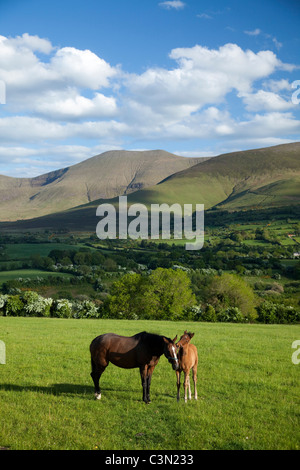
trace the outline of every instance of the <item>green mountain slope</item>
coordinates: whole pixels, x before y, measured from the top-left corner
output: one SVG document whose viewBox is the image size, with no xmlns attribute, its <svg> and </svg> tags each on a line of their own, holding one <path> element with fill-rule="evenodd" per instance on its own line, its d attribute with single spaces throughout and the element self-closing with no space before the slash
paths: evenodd
<svg viewBox="0 0 300 470">
<path fill-rule="evenodd" d="M 172 174 L 187 168 L 206 159 L 180 157 L 161 150 L 154 151 L 110 151 L 86 160 L 76 165 L 33 178 L 14 178 L 0 175 L 0 220 L 13 220 L 31 218 L 63 210 L 101 198 L 105 199 L 127 194 L 142 188 L 155 185 L 163 179 Z"/>
<path fill-rule="evenodd" d="M 276 207 L 300 203 L 300 142 L 291 144 L 222 155 L 209 159 L 170 176 L 154 186 L 137 191 L 128 195 L 128 204 L 139 203 L 144 204 L 149 208 L 152 203 L 204 204 L 206 209 L 214 207 L 231 210 L 242 210 Z M 99 220 L 96 216 L 96 209 L 100 203 L 109 202 L 118 207 L 118 197 L 109 200 L 101 199 L 61 212 L 57 212 L 47 216 L 12 224 L 1 224 L 2 228 L 21 230 L 21 229 L 40 228 L 68 229 L 72 231 L 94 231 Z"/>
<path fill-rule="evenodd" d="M 276 206 L 300 202 L 300 142 L 273 147 L 226 154 L 215 157 L 169 177 L 153 188 L 148 188 L 131 196 L 130 200 L 146 204 L 153 202 L 204 204 L 206 209 L 216 206 L 228 209 L 234 209 Z"/>
</svg>

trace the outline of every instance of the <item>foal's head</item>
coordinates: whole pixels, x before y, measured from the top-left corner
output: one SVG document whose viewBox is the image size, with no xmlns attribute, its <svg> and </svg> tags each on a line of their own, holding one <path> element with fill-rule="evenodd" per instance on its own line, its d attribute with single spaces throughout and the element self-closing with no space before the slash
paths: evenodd
<svg viewBox="0 0 300 470">
<path fill-rule="evenodd" d="M 176 347 L 175 342 L 177 338 L 177 334 L 173 340 L 169 338 L 163 337 L 164 339 L 164 354 L 165 356 L 172 365 L 173 370 L 178 370 L 179 366 L 178 360 L 176 352 Z"/>
<path fill-rule="evenodd" d="M 189 332 L 188 333 L 186 329 L 180 339 L 176 344 L 176 347 L 179 348 L 184 346 L 189 343 L 192 338 L 194 335 L 194 333 Z"/>
</svg>

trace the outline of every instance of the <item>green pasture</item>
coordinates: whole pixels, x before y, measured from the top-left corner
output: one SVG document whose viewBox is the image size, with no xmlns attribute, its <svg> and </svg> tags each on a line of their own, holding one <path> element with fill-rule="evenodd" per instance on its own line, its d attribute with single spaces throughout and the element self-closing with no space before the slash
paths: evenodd
<svg viewBox="0 0 300 470">
<path fill-rule="evenodd" d="M 62 277 L 67 277 L 69 278 L 73 276 L 70 274 L 56 272 L 40 270 L 36 269 L 17 269 L 19 270 L 1 271 L 0 272 L 0 285 L 7 281 L 16 279 L 21 278 L 26 278 L 35 279 L 39 277 L 43 277 L 44 278 L 49 276 Z"/>
<path fill-rule="evenodd" d="M 12 449 L 84 449 L 107 450 L 141 449 L 162 450 L 225 449 L 299 449 L 299 381 L 300 365 L 292 364 L 292 343 L 300 337 L 300 326 L 278 325 L 265 325 L 109 320 L 88 320 L 11 317 L 0 317 L 0 339 L 6 345 L 6 364 L 0 364 L 0 446 Z M 142 403 L 142 390 L 138 369 L 122 370 L 110 364 L 102 377 L 102 399 L 95 402 L 90 374 L 89 344 L 94 337 L 102 333 L 111 332 L 129 336 L 144 330 L 172 337 L 187 329 L 195 333 L 192 341 L 197 346 L 199 354 L 198 379 L 198 401 L 193 400 L 185 404 L 183 399 L 176 403 L 176 375 L 165 357 L 161 358 L 154 372 L 151 387 L 151 405 Z"/>
<path fill-rule="evenodd" d="M 29 258 L 34 255 L 47 256 L 53 250 L 78 250 L 79 247 L 84 246 L 79 244 L 73 245 L 62 243 L 18 243 L 14 244 L 6 244 L 5 247 L 6 252 L 10 260 L 16 261 L 17 260 L 24 260 Z"/>
</svg>

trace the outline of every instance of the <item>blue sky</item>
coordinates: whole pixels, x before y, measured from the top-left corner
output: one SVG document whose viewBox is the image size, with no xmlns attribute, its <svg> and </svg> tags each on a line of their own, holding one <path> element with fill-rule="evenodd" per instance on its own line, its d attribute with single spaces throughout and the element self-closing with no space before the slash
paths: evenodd
<svg viewBox="0 0 300 470">
<path fill-rule="evenodd" d="M 300 60 L 300 2 L 291 0 L 238 1 L 162 0 L 51 0 L 0 0 L 0 115 L 0 174 L 23 177 L 36 175 L 71 165 L 102 152 L 113 149 L 163 149 L 184 156 L 210 156 L 232 151 L 268 146 L 300 140 L 300 81 Z"/>
</svg>

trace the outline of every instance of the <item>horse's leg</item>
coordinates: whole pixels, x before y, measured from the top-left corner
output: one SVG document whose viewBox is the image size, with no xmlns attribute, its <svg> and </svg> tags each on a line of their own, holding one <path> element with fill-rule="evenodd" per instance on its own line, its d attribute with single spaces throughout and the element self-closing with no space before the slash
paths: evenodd
<svg viewBox="0 0 300 470">
<path fill-rule="evenodd" d="M 176 372 L 177 380 L 177 402 L 179 402 L 180 398 L 180 375 L 181 375 L 180 371 L 177 370 Z"/>
<path fill-rule="evenodd" d="M 192 370 L 193 372 L 194 391 L 194 395 L 196 401 L 197 399 L 197 366 L 195 365 Z"/>
<path fill-rule="evenodd" d="M 141 381 L 143 389 L 143 400 L 146 404 L 148 403 L 147 396 L 147 365 L 143 365 L 145 366 L 141 366 L 140 369 Z"/>
<path fill-rule="evenodd" d="M 146 395 L 147 403 L 149 403 L 151 402 L 150 395 L 150 388 L 152 376 L 155 366 L 150 366 L 147 371 L 146 388 Z"/>
<path fill-rule="evenodd" d="M 90 374 L 93 380 L 94 384 L 95 390 L 94 394 L 96 399 L 101 399 L 101 392 L 100 388 L 99 383 L 100 378 L 106 367 L 103 367 L 95 364 L 95 363 L 92 359 L 91 364 L 92 362 L 92 370 L 91 374 Z"/>
</svg>

